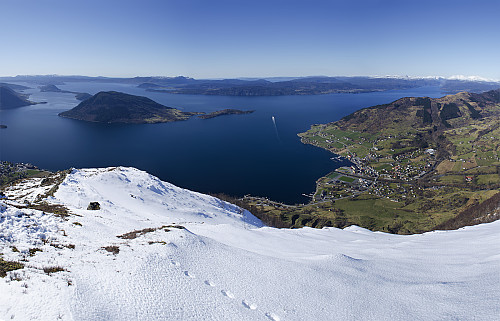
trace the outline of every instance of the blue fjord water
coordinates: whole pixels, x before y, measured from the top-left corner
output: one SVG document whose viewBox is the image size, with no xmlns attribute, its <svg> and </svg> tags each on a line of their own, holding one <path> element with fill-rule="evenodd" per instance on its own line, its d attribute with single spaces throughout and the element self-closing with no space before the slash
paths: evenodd
<svg viewBox="0 0 500 321">
<path fill-rule="evenodd" d="M 58 170 L 76 167 L 132 166 L 146 171 L 178 186 L 205 193 L 224 193 L 237 196 L 248 194 L 267 197 L 288 203 L 300 203 L 308 201 L 302 194 L 314 192 L 315 180 L 343 164 L 330 160 L 333 155 L 322 149 L 302 144 L 297 134 L 310 128 L 312 124 L 332 122 L 361 108 L 393 101 L 404 96 L 420 96 L 439 97 L 443 95 L 437 87 L 426 87 L 413 89 L 360 94 L 342 94 L 266 97 L 232 97 L 151 93 L 131 85 L 111 83 L 70 83 L 58 86 L 62 89 L 94 94 L 100 91 L 114 90 L 148 97 L 162 104 L 184 110 L 209 112 L 226 108 L 256 110 L 253 114 L 223 116 L 206 120 L 194 117 L 187 121 L 158 124 L 106 124 L 90 123 L 58 117 L 58 113 L 72 108 L 79 103 L 71 93 L 41 93 L 34 84 L 26 84 L 34 89 L 25 90 L 33 101 L 45 101 L 49 103 L 0 111 L 0 123 L 9 127 L 0 131 L 0 159 L 15 162 L 29 162 L 50 170 Z"/>
</svg>

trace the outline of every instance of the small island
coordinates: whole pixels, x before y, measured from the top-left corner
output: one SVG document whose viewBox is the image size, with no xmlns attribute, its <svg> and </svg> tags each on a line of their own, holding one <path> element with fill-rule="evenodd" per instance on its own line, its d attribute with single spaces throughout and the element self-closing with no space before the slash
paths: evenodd
<svg viewBox="0 0 500 321">
<path fill-rule="evenodd" d="M 217 111 L 209 113 L 210 114 L 199 115 L 198 117 L 202 119 L 209 119 L 220 116 L 227 115 L 234 115 L 249 114 L 254 112 L 254 110 L 244 111 L 236 109 L 226 109 L 218 111 Z"/>
<path fill-rule="evenodd" d="M 146 97 L 132 95 L 114 91 L 100 92 L 93 96 L 83 101 L 73 109 L 60 113 L 59 116 L 74 119 L 92 122 L 109 123 L 128 123 L 132 124 L 172 122 L 189 119 L 191 116 L 201 114 L 194 112 L 184 112 L 177 109 L 162 105 Z"/>
<path fill-rule="evenodd" d="M 73 93 L 69 91 L 62 90 L 56 86 L 52 84 L 48 84 L 46 85 L 40 86 L 39 88 L 41 92 L 51 92 L 68 93 Z"/>
<path fill-rule="evenodd" d="M 75 98 L 78 100 L 83 101 L 93 96 L 87 93 L 74 92 L 65 90 L 62 90 L 56 86 L 52 84 L 48 84 L 40 87 L 40 91 L 43 92 L 47 92 L 66 93 L 75 94 Z"/>
</svg>

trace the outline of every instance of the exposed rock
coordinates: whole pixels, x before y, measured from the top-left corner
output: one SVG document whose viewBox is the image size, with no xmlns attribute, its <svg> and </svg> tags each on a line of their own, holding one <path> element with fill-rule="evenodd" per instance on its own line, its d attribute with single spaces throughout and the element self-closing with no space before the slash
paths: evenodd
<svg viewBox="0 0 500 321">
<path fill-rule="evenodd" d="M 100 206 L 99 202 L 90 202 L 87 208 L 87 210 L 100 210 Z"/>
</svg>

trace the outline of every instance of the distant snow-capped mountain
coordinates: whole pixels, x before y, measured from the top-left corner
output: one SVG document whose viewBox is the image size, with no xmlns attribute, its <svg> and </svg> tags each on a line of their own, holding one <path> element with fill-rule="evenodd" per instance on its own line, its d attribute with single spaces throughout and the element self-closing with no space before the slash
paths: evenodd
<svg viewBox="0 0 500 321">
<path fill-rule="evenodd" d="M 418 80 L 418 79 L 451 80 L 469 81 L 478 82 L 500 82 L 500 80 L 498 79 L 487 78 L 479 76 L 475 76 L 455 75 L 447 77 L 441 76 L 417 76 L 387 75 L 378 75 L 369 77 L 376 78 L 382 78 L 401 79 L 405 79 Z"/>
<path fill-rule="evenodd" d="M 21 262 L 25 267 L 8 272 L 0 281 L 0 319 L 83 320 L 355 320 L 461 319 L 492 320 L 498 317 L 499 270 L 500 264 L 498 236 L 500 231 L 500 221 L 452 231 L 442 231 L 406 236 L 373 232 L 354 226 L 345 229 L 327 228 L 278 229 L 266 227 L 250 213 L 216 198 L 182 189 L 134 168 L 111 168 L 74 170 L 44 179 L 31 179 L 5 189 L 5 198 L 0 201 L 0 252 L 4 262 Z"/>
<path fill-rule="evenodd" d="M 500 80 L 498 79 L 492 79 L 479 76 L 470 76 L 458 75 L 454 75 L 449 77 L 446 79 L 453 80 L 474 81 L 485 82 L 500 82 Z"/>
</svg>

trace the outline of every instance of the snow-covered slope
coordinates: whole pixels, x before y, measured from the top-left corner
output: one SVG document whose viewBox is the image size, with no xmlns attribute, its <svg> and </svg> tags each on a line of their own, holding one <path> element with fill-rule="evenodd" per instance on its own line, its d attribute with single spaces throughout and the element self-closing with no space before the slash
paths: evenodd
<svg viewBox="0 0 500 321">
<path fill-rule="evenodd" d="M 307 228 L 290 230 L 265 227 L 248 212 L 212 197 L 177 188 L 135 168 L 117 168 L 73 170 L 47 202 L 66 206 L 72 214 L 64 219 L 20 204 L 28 197 L 32 200 L 37 191 L 46 192 L 36 181 L 6 190 L 9 200 L 2 201 L 0 208 L 0 250 L 5 260 L 25 260 L 25 269 L 10 272 L 0 282 L 0 319 L 30 320 L 301 320 L 494 320 L 500 315 L 500 221 L 453 231 L 441 231 L 409 236 L 375 233 L 355 226 L 342 230 L 334 228 L 315 229 Z M 101 210 L 86 210 L 90 202 L 99 202 Z M 65 271 L 46 274 L 43 269 L 58 267 Z"/>
</svg>

